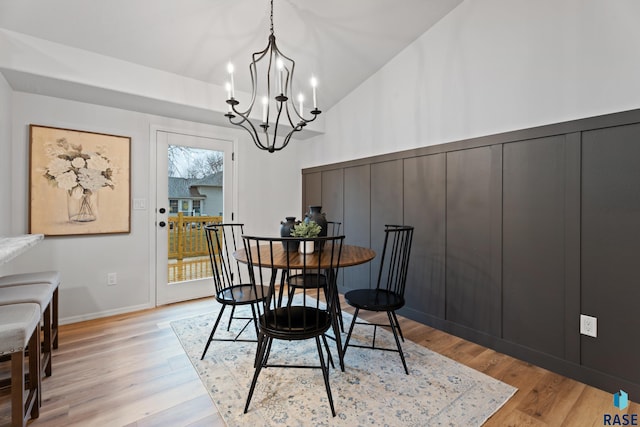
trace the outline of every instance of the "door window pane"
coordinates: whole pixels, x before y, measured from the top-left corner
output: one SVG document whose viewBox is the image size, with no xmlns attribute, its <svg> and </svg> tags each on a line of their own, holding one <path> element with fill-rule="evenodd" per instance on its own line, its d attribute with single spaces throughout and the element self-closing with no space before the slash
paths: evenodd
<svg viewBox="0 0 640 427">
<path fill-rule="evenodd" d="M 169 228 L 168 283 L 185 282 L 211 276 L 211 269 L 203 226 L 210 222 L 222 222 L 223 202 L 223 166 L 224 153 L 220 151 L 175 145 L 168 145 L 168 191 L 170 212 L 173 216 L 169 222 L 176 225 Z M 206 197 L 206 204 L 200 197 Z M 193 197 L 199 197 L 196 201 Z M 187 218 L 194 216 L 199 218 Z"/>
</svg>

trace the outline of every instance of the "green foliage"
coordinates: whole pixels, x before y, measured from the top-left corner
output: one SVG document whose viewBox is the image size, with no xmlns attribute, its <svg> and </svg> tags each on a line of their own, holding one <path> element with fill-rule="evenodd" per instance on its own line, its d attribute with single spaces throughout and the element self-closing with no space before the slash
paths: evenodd
<svg viewBox="0 0 640 427">
<path fill-rule="evenodd" d="M 311 221 L 305 222 L 303 221 L 292 228 L 291 232 L 291 236 L 294 237 L 309 238 L 318 237 L 321 231 L 321 227 L 315 221 Z"/>
</svg>

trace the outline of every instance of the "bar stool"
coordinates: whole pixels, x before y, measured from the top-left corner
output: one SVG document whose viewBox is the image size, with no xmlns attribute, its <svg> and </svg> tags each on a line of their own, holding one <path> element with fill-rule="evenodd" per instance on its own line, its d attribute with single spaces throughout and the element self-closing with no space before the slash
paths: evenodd
<svg viewBox="0 0 640 427">
<path fill-rule="evenodd" d="M 0 306 L 0 356 L 9 355 L 11 359 L 11 426 L 26 426 L 28 418 L 38 418 L 41 398 L 40 345 L 40 332 L 39 328 L 41 313 L 40 307 L 34 303 L 26 303 Z M 25 357 L 28 345 L 28 392 L 25 399 Z"/>
<path fill-rule="evenodd" d="M 52 331 L 53 349 L 58 349 L 58 343 L 58 289 L 61 282 L 59 271 L 52 270 L 52 271 L 33 272 L 13 274 L 0 277 L 0 287 L 13 286 L 40 283 L 49 283 L 53 289 L 52 314 Z"/>
<path fill-rule="evenodd" d="M 51 376 L 52 372 L 52 320 L 51 309 L 53 293 L 51 285 L 47 283 L 41 283 L 37 284 L 29 284 L 25 285 L 0 287 L 0 306 L 25 303 L 34 303 L 39 305 L 41 314 L 41 319 L 44 325 L 44 330 L 41 354 L 41 367 L 45 376 Z"/>
</svg>

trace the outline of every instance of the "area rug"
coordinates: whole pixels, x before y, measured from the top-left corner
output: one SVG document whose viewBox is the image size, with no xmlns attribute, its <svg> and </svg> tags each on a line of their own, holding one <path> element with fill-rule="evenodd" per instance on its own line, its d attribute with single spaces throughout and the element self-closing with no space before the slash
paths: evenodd
<svg viewBox="0 0 640 427">
<path fill-rule="evenodd" d="M 262 370 L 247 415 L 243 411 L 253 372 L 256 343 L 213 341 L 204 360 L 199 360 L 220 306 L 212 302 L 217 311 L 208 314 L 172 322 L 171 325 L 227 426 L 442 426 L 480 426 L 516 392 L 515 388 L 407 340 L 402 344 L 410 374 L 405 373 L 398 353 L 350 347 L 345 356 L 345 372 L 340 371 L 334 341 L 328 340 L 337 369 L 330 369 L 330 384 L 337 416 L 332 417 L 320 370 L 268 368 Z M 318 364 L 318 357 L 314 339 L 303 342 L 274 342 L 269 363 Z M 367 343 L 373 332 L 373 326 L 356 325 L 352 339 L 360 343 Z M 227 310 L 216 337 L 234 336 L 242 326 L 242 321 L 233 321 L 230 332 L 225 331 Z M 376 344 L 395 346 L 391 332 L 377 328 Z M 255 332 L 251 327 L 242 334 L 244 338 L 255 337 Z M 343 313 L 345 324 L 352 318 L 348 313 Z"/>
</svg>

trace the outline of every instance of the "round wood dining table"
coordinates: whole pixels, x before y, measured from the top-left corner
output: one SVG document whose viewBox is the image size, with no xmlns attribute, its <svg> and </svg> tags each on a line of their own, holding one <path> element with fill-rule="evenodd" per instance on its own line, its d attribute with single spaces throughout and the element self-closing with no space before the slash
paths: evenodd
<svg viewBox="0 0 640 427">
<path fill-rule="evenodd" d="M 319 252 L 315 251 L 311 254 L 304 255 L 296 251 L 286 251 L 280 241 L 272 242 L 273 256 L 269 245 L 251 246 L 253 262 L 263 268 L 270 268 L 274 270 L 303 269 L 312 266 L 318 269 L 318 260 Z M 369 262 L 377 255 L 371 248 L 343 244 L 339 264 L 340 268 L 362 264 Z M 344 358 L 338 321 L 342 319 L 340 311 L 337 289 L 331 293 L 335 302 L 332 306 L 335 311 L 332 322 L 341 370 L 344 371 Z M 331 243 L 327 242 L 321 256 L 319 268 L 330 269 L 332 265 L 330 261 L 331 256 Z M 233 254 L 237 261 L 245 264 L 249 263 L 246 250 L 242 248 L 237 250 Z M 279 288 L 283 290 L 283 282 Z M 273 274 L 271 280 L 276 280 Z M 270 288 L 274 285 L 271 283 Z"/>
<path fill-rule="evenodd" d="M 273 246 L 273 262 L 271 262 L 271 256 L 269 247 L 265 245 L 260 246 L 259 250 L 255 247 L 251 247 L 252 255 L 252 259 L 256 262 L 260 259 L 260 267 L 279 269 L 300 269 L 310 266 L 318 267 L 318 252 L 313 252 L 312 254 L 304 255 L 297 252 L 286 252 L 280 242 L 276 242 Z M 369 248 L 343 244 L 340 260 L 340 267 L 345 267 L 358 265 L 371 261 L 376 255 L 375 251 Z M 326 247 L 322 254 L 320 268 L 328 268 L 330 265 L 331 251 Z M 234 257 L 241 263 L 248 263 L 247 253 L 243 247 L 234 252 Z M 289 257 L 288 264 L 286 258 Z M 324 258 L 328 261 L 323 262 Z"/>
</svg>

